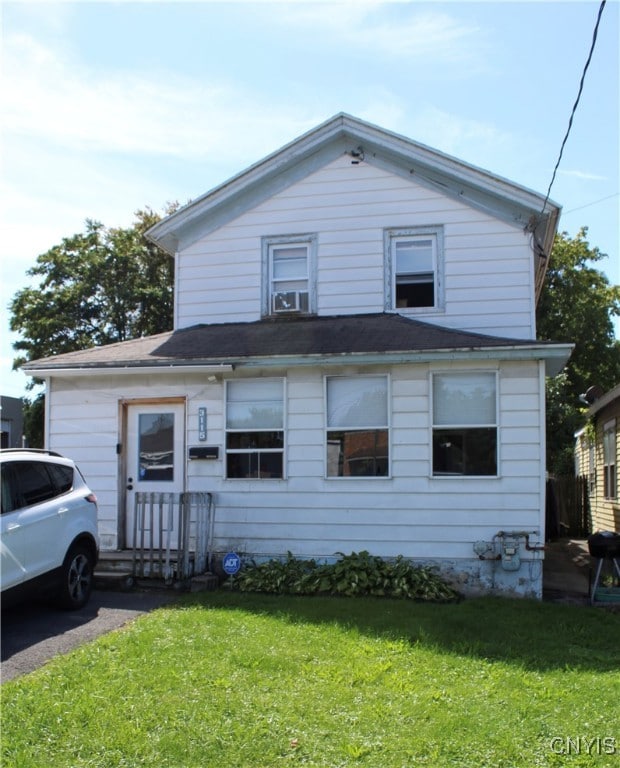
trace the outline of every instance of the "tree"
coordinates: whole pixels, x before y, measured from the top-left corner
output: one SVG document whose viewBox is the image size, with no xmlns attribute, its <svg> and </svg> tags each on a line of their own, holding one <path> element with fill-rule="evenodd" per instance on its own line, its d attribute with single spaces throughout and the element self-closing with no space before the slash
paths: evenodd
<svg viewBox="0 0 620 768">
<path fill-rule="evenodd" d="M 144 233 L 162 217 L 147 208 L 136 212 L 134 225 L 128 228 L 106 228 L 98 222 L 87 219 L 84 232 L 68 237 L 37 258 L 36 265 L 26 272 L 30 278 L 39 278 L 39 284 L 18 291 L 10 305 L 11 317 L 10 328 L 21 335 L 13 348 L 21 354 L 12 362 L 14 370 L 27 361 L 159 333 L 170 330 L 173 324 L 173 291 L 174 269 L 173 260 L 167 253 L 145 238 Z M 42 394 L 27 403 L 26 435 L 30 446 L 40 445 L 38 421 L 42 412 Z M 171 203 L 165 213 L 172 213 L 178 206 Z"/>
<path fill-rule="evenodd" d="M 620 289 L 610 284 L 605 274 L 593 266 L 607 256 L 587 242 L 587 228 L 583 227 L 573 239 L 565 231 L 556 236 L 545 283 L 537 309 L 537 326 L 540 339 L 575 343 L 575 348 L 565 369 L 559 376 L 547 382 L 547 467 L 552 474 L 572 474 L 574 470 L 573 448 L 575 432 L 584 425 L 586 408 L 580 397 L 591 385 L 598 385 L 604 390 L 610 389 L 620 381 L 620 343 L 615 339 L 613 316 L 620 316 Z"/>
</svg>

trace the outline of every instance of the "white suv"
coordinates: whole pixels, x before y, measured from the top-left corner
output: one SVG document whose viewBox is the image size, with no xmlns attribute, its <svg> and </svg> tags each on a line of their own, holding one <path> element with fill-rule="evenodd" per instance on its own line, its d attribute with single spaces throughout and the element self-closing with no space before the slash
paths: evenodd
<svg viewBox="0 0 620 768">
<path fill-rule="evenodd" d="M 50 451 L 12 449 L 0 451 L 1 492 L 0 541 L 2 603 L 12 602 L 27 592 L 51 592 L 65 608 L 81 608 L 89 599 L 93 582 L 93 573 L 98 557 L 99 545 L 97 531 L 97 500 L 73 461 Z"/>
</svg>

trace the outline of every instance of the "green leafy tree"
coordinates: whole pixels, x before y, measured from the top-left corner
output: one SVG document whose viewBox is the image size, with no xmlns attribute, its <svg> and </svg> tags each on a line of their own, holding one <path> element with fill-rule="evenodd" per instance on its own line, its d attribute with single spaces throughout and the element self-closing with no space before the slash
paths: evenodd
<svg viewBox="0 0 620 768">
<path fill-rule="evenodd" d="M 33 279 L 32 285 L 19 291 L 12 299 L 10 329 L 20 335 L 13 348 L 20 354 L 14 359 L 13 368 L 18 368 L 25 362 L 45 357 L 150 335 L 170 330 L 173 324 L 173 293 L 174 271 L 173 259 L 144 236 L 146 231 L 162 217 L 147 208 L 136 212 L 133 226 L 126 228 L 106 228 L 98 222 L 87 219 L 84 232 L 63 239 L 60 243 L 38 257 L 35 265 L 26 274 Z M 42 431 L 38 424 L 42 412 L 43 394 L 26 401 L 26 434 L 29 444 L 34 447 L 42 443 Z M 178 205 L 171 203 L 165 213 L 173 212 Z"/>
<path fill-rule="evenodd" d="M 611 285 L 606 275 L 594 266 L 607 256 L 587 242 L 587 228 L 582 228 L 573 239 L 565 231 L 556 236 L 546 280 L 537 310 L 537 326 L 540 339 L 575 343 L 575 348 L 563 373 L 547 382 L 547 466 L 552 475 L 572 474 L 574 470 L 573 449 L 575 432 L 584 425 L 586 408 L 580 397 L 590 386 L 597 385 L 606 391 L 620 382 L 620 344 L 615 338 L 613 318 L 620 315 L 620 288 Z"/>
</svg>

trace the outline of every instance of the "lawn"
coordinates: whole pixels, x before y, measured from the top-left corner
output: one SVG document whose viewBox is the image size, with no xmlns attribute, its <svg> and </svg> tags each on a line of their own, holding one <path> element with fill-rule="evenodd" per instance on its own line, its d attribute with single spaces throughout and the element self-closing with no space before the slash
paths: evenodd
<svg viewBox="0 0 620 768">
<path fill-rule="evenodd" d="M 516 600 L 485 598 L 444 605 L 391 600 L 268 596 L 222 591 L 184 598 L 45 666 L 40 671 L 2 685 L 2 768 L 142 768 L 216 768 L 227 766 L 254 768 L 291 765 L 399 768 L 406 766 L 487 768 L 553 766 L 617 766 L 620 762 L 620 615 L 599 609 Z"/>
</svg>

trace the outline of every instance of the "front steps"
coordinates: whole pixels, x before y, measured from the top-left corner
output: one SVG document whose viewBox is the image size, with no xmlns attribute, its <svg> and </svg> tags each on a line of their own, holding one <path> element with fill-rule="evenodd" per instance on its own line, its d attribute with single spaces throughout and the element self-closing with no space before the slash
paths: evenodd
<svg viewBox="0 0 620 768">
<path fill-rule="evenodd" d="M 147 552 L 136 553 L 132 550 L 120 550 L 118 551 L 101 551 L 94 575 L 95 587 L 104 590 L 115 590 L 128 591 L 135 588 L 159 588 L 182 589 L 194 591 L 216 590 L 219 585 L 219 579 L 213 573 L 206 573 L 193 576 L 189 579 L 179 580 L 175 578 L 176 562 L 173 558 L 167 567 L 162 561 Z M 190 554 L 190 562 L 193 572 L 193 556 Z"/>
</svg>

